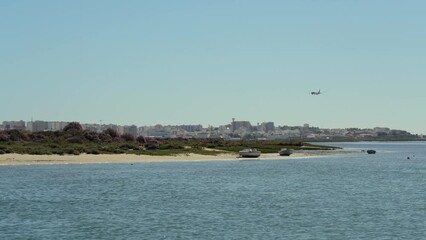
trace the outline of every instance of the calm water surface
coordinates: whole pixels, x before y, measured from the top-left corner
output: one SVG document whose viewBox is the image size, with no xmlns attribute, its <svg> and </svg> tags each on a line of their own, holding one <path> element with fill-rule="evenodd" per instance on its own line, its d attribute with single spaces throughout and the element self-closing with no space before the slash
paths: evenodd
<svg viewBox="0 0 426 240">
<path fill-rule="evenodd" d="M 277 161 L 245 161 L 174 163 L 115 164 L 27 166 L 0 166 L 0 239 L 426 239 L 426 142 L 398 143 L 337 143 L 333 145 L 354 149 L 374 149 L 378 151 L 376 155 L 360 154 Z"/>
</svg>

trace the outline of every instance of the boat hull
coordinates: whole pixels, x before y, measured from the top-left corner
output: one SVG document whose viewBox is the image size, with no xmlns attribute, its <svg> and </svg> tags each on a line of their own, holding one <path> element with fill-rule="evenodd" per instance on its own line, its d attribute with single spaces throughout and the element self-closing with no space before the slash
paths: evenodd
<svg viewBox="0 0 426 240">
<path fill-rule="evenodd" d="M 261 154 L 261 152 L 254 148 L 252 149 L 245 149 L 239 152 L 239 157 L 246 158 L 256 158 L 260 156 Z"/>
<path fill-rule="evenodd" d="M 291 150 L 285 149 L 281 149 L 283 150 L 279 151 L 279 155 L 282 156 L 290 156 L 293 152 Z"/>
<path fill-rule="evenodd" d="M 260 155 L 260 153 L 255 153 L 257 154 L 253 153 L 240 153 L 240 157 L 245 158 L 258 158 Z"/>
</svg>

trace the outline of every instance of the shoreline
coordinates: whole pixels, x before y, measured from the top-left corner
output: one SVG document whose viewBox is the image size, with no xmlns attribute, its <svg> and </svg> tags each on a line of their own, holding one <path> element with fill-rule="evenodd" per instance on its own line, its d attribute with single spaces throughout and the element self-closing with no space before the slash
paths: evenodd
<svg viewBox="0 0 426 240">
<path fill-rule="evenodd" d="M 361 153 L 361 151 L 345 150 L 308 150 L 300 151 L 294 151 L 294 153 L 290 156 L 279 156 L 278 153 L 264 153 L 258 158 L 241 158 L 235 153 L 227 153 L 215 155 L 205 155 L 195 154 L 167 156 L 138 155 L 132 154 L 104 154 L 94 155 L 90 154 L 70 155 L 41 155 L 19 154 L 13 153 L 0 155 L 0 166 L 29 165 L 42 165 L 65 164 L 102 164 L 125 163 L 143 163 L 166 162 L 191 162 L 214 161 L 266 160 L 285 160 L 329 156 L 341 154 L 354 154 Z"/>
</svg>

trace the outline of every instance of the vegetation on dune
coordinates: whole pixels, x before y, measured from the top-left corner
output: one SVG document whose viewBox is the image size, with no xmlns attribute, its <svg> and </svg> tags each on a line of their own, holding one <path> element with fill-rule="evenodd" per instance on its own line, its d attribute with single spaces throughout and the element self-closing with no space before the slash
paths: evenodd
<svg viewBox="0 0 426 240">
<path fill-rule="evenodd" d="M 11 153 L 43 155 L 49 155 L 53 154 L 62 155 L 78 155 L 82 153 L 91 154 L 125 154 L 162 155 L 172 155 L 193 153 L 207 155 L 215 155 L 226 152 L 236 153 L 245 148 L 256 148 L 265 153 L 276 153 L 282 148 L 311 150 L 316 149 L 334 149 L 330 147 L 316 146 L 301 142 L 267 141 L 242 140 L 240 141 L 226 141 L 222 139 L 185 139 L 181 138 L 173 139 L 160 139 L 148 138 L 140 136 L 136 138 L 129 134 L 119 134 L 113 129 L 107 129 L 100 133 L 87 131 L 83 130 L 80 124 L 75 121 L 65 127 L 63 131 L 49 132 L 32 132 L 17 130 L 10 130 L 0 131 L 0 154 Z"/>
</svg>

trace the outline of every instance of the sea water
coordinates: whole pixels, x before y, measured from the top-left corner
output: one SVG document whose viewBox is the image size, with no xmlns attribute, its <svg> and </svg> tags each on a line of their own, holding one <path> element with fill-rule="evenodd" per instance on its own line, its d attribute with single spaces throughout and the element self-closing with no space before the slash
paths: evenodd
<svg viewBox="0 0 426 240">
<path fill-rule="evenodd" d="M 356 154 L 285 160 L 188 162 L 184 163 L 99 164 L 69 165 L 0 166 L 0 239 L 426 239 L 426 142 L 397 142 L 392 143 L 332 143 L 331 145 L 360 150 L 376 149 L 376 155 Z"/>
</svg>

